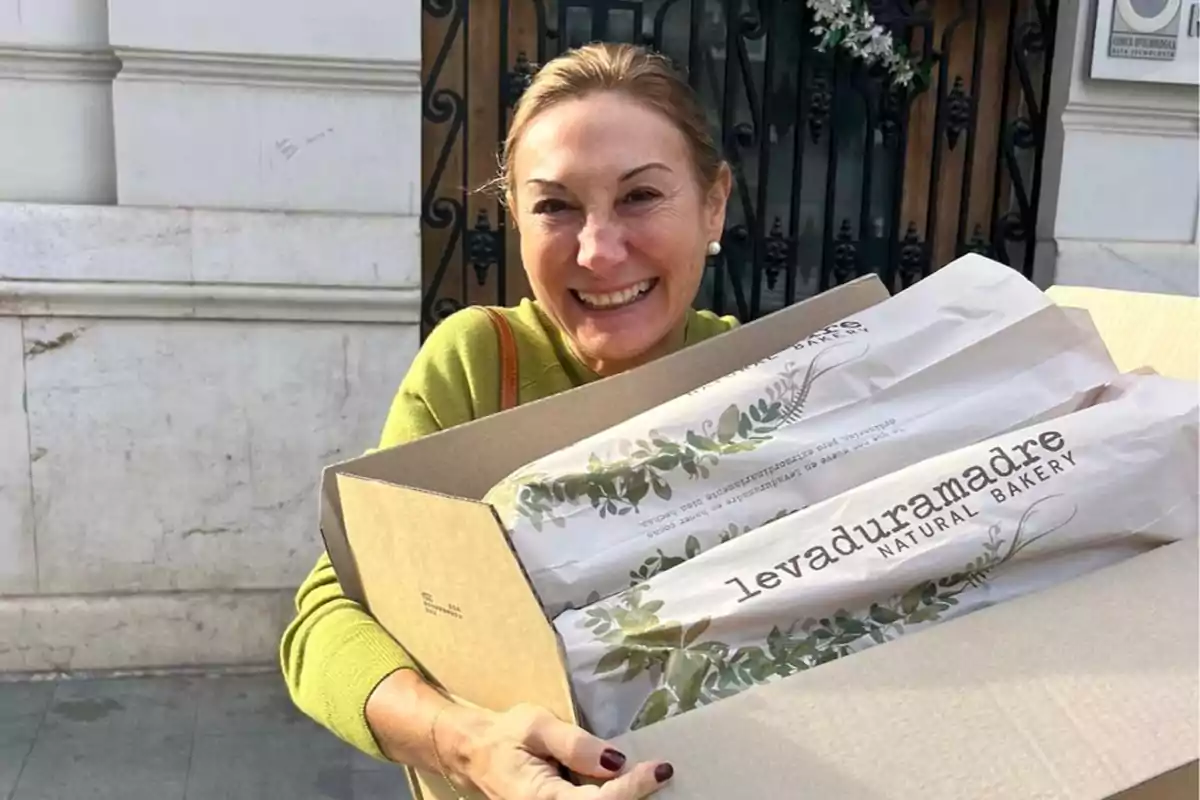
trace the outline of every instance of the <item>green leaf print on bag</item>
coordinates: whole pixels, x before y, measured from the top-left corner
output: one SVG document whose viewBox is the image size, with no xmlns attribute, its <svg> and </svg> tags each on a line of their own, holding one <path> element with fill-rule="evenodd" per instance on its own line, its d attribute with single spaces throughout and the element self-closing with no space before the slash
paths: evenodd
<svg viewBox="0 0 1200 800">
<path fill-rule="evenodd" d="M 660 620 L 657 614 L 665 605 L 662 600 L 646 600 L 647 585 L 639 584 L 618 596 L 619 607 L 588 609 L 579 623 L 608 647 L 594 669 L 595 675 L 616 677 L 625 683 L 648 671 L 655 687 L 637 712 L 630 729 L 636 729 L 736 694 L 751 687 L 827 663 L 874 644 L 882 644 L 904 633 L 906 626 L 938 621 L 959 602 L 958 596 L 968 589 L 985 587 L 994 572 L 1028 546 L 1068 524 L 1077 513 L 1072 505 L 1067 519 L 1030 538 L 1025 529 L 1037 507 L 1059 495 L 1039 499 L 1024 512 L 1010 541 L 1006 541 L 998 524 L 991 527 L 978 555 L 960 571 L 937 580 L 924 581 L 856 616 L 843 608 L 826 617 L 797 620 L 785 629 L 776 625 L 759 644 L 733 648 L 719 641 L 698 641 L 712 623 L 705 617 L 686 629 L 678 622 Z"/>
<path fill-rule="evenodd" d="M 701 540 L 695 535 L 689 535 L 684 543 L 685 551 L 684 556 L 669 556 L 660 548 L 656 550 L 656 555 L 647 558 L 637 570 L 629 572 L 633 586 L 648 580 L 654 576 L 694 558 L 704 551 Z M 718 544 L 723 544 L 758 527 L 783 518 L 795 512 L 786 509 L 779 512 L 761 524 L 740 527 L 732 523 L 714 536 L 708 535 L 704 538 L 715 538 Z"/>
<path fill-rule="evenodd" d="M 752 451 L 772 439 L 777 431 L 802 419 L 814 383 L 829 371 L 866 356 L 870 346 L 859 344 L 860 350 L 843 361 L 827 364 L 827 354 L 856 342 L 843 342 L 821 349 L 803 371 L 790 364 L 765 388 L 762 396 L 744 405 L 730 404 L 715 421 L 709 419 L 684 434 L 680 442 L 651 429 L 644 438 L 617 442 L 621 458 L 605 463 L 593 452 L 584 471 L 551 477 L 540 475 L 514 475 L 504 482 L 510 485 L 496 488 L 496 495 L 503 498 L 538 531 L 547 523 L 563 526 L 564 520 L 553 513 L 558 506 L 577 504 L 585 498 L 602 519 L 637 512 L 641 503 L 652 491 L 659 500 L 669 501 L 673 494 L 670 476 L 681 470 L 691 480 L 706 480 L 723 456 Z"/>
</svg>

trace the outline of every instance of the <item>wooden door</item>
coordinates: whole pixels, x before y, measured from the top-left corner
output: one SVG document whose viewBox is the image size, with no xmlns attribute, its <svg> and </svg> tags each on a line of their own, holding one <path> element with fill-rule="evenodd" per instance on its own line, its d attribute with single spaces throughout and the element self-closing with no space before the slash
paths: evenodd
<svg viewBox="0 0 1200 800">
<path fill-rule="evenodd" d="M 447 13 L 431 13 L 428 3 L 422 22 L 423 77 L 422 176 L 424 189 L 422 227 L 423 332 L 459 307 L 478 304 L 511 305 L 531 294 L 520 262 L 519 237 L 492 182 L 497 176 L 499 150 L 516 100 L 532 71 L 528 63 L 539 54 L 535 6 L 532 2 L 451 2 L 433 5 Z"/>
<path fill-rule="evenodd" d="M 814 47 L 811 10 L 800 0 L 425 0 L 423 20 L 423 332 L 467 304 L 514 304 L 530 293 L 521 264 L 519 237 L 497 196 L 481 190 L 496 174 L 498 152 L 515 102 L 537 65 L 568 47 L 597 38 L 646 44 L 670 55 L 700 94 L 737 176 L 721 256 L 710 261 L 698 304 L 748 320 L 866 272 L 877 272 L 894 290 L 910 284 L 967 251 L 981 252 L 1031 274 L 1057 0 L 866 0 L 877 20 L 930 64 L 930 82 L 915 94 L 889 90 L 879 76 L 843 54 L 820 53 Z"/>
</svg>

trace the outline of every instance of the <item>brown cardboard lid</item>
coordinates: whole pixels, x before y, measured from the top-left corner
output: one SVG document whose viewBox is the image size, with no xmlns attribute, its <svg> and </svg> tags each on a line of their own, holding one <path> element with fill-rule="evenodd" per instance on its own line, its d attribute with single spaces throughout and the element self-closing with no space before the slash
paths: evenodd
<svg viewBox="0 0 1200 800">
<path fill-rule="evenodd" d="M 1075 580 L 956 619 L 620 737 L 615 744 L 633 759 L 667 759 L 677 767 L 673 784 L 656 798 L 806 797 L 845 800 L 960 800 L 964 798 L 1066 798 L 1096 800 L 1120 795 L 1130 800 L 1196 797 L 1195 764 L 1200 751 L 1200 676 L 1197 545 L 1195 539 L 1166 546 Z"/>
<path fill-rule="evenodd" d="M 337 481 L 344 504 L 346 526 L 366 592 L 366 605 L 377 620 L 407 650 L 424 672 L 450 695 L 477 706 L 502 710 L 526 702 L 543 706 L 562 719 L 576 721 L 574 705 L 556 637 L 492 508 L 481 502 L 453 498 L 343 474 Z M 419 520 L 420 531 L 410 536 L 413 520 Z"/>
<path fill-rule="evenodd" d="M 1046 294 L 1057 304 L 1066 308 L 1086 309 L 1107 345 L 1118 368 L 1124 372 L 1143 367 L 1150 367 L 1164 376 L 1190 380 L 1200 380 L 1200 300 L 1194 297 L 1108 289 L 1093 287 L 1055 285 L 1046 290 Z"/>
</svg>

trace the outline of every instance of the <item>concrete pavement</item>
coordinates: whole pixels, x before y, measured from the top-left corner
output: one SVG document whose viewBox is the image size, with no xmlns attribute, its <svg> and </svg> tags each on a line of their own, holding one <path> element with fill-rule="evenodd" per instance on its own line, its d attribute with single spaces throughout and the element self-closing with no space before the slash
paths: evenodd
<svg viewBox="0 0 1200 800">
<path fill-rule="evenodd" d="M 410 800 L 402 771 L 359 754 L 295 711 L 277 674 L 214 677 L 160 677 L 0 684 L 0 797 L 4 800 L 310 800 Z"/>
</svg>

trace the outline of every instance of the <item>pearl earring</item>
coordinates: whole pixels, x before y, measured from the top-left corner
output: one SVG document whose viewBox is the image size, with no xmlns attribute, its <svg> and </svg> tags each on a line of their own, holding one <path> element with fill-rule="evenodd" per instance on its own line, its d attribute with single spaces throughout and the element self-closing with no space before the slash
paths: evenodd
<svg viewBox="0 0 1200 800">
<path fill-rule="evenodd" d="M 714 240 L 709 242 L 707 248 L 707 252 L 709 256 L 715 256 L 720 254 L 722 248 L 719 241 Z"/>
</svg>

